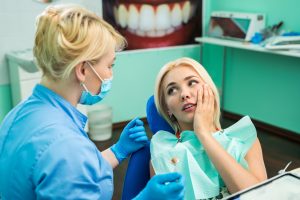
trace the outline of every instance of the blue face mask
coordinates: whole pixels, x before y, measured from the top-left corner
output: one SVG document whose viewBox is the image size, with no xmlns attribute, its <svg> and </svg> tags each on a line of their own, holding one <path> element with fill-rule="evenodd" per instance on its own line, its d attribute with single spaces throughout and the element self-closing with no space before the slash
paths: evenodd
<svg viewBox="0 0 300 200">
<path fill-rule="evenodd" d="M 81 83 L 81 84 L 85 91 L 82 92 L 81 97 L 79 103 L 85 105 L 92 105 L 99 102 L 104 98 L 111 88 L 112 84 L 112 77 L 108 79 L 102 79 L 96 71 L 88 61 L 87 63 L 91 68 L 96 75 L 101 81 L 102 82 L 101 86 L 100 91 L 99 93 L 94 95 L 88 90 L 84 83 Z"/>
</svg>

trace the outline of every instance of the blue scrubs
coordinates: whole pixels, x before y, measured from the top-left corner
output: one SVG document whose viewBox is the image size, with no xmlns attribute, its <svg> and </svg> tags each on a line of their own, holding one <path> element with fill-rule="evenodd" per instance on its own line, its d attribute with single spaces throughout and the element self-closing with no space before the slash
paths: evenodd
<svg viewBox="0 0 300 200">
<path fill-rule="evenodd" d="M 112 168 L 108 162 L 104 159 L 98 149 L 88 137 L 84 129 L 87 119 L 87 117 L 81 113 L 67 101 L 52 91 L 41 85 L 37 85 L 34 89 L 33 94 L 28 99 L 17 106 L 6 116 L 0 127 L 0 199 L 102 199 L 104 200 L 112 198 L 113 188 L 113 175 Z"/>
</svg>

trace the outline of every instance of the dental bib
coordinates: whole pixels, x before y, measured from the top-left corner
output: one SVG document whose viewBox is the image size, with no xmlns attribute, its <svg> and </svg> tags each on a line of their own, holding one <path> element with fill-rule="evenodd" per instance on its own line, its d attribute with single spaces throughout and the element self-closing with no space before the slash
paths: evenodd
<svg viewBox="0 0 300 200">
<path fill-rule="evenodd" d="M 172 172 L 176 171 L 182 173 L 185 179 L 185 199 L 189 200 L 194 199 L 205 199 L 218 196 L 221 188 L 225 186 L 225 185 L 221 177 L 206 153 L 201 143 L 193 131 L 184 131 L 181 133 L 180 140 L 172 133 L 164 131 L 158 131 L 152 138 L 150 147 L 151 155 L 151 162 L 155 172 L 157 174 Z M 250 116 L 245 116 L 233 125 L 223 130 L 213 133 L 213 136 L 230 155 L 240 164 L 246 169 L 248 169 L 248 164 L 244 158 L 248 151 L 250 149 L 257 137 L 255 128 L 249 117 Z"/>
</svg>

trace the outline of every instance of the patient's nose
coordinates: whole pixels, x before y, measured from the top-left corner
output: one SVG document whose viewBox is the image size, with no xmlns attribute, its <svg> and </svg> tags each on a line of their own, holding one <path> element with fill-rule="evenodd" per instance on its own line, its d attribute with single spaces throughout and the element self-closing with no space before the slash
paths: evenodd
<svg viewBox="0 0 300 200">
<path fill-rule="evenodd" d="M 191 98 L 190 97 L 190 95 L 188 91 L 184 90 L 181 92 L 181 99 L 183 100 Z"/>
</svg>

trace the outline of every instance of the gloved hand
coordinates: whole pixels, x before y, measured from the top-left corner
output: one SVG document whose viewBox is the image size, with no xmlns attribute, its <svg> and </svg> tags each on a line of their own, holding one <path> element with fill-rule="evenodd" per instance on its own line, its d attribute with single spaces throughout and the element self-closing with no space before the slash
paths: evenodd
<svg viewBox="0 0 300 200">
<path fill-rule="evenodd" d="M 180 200 L 184 199 L 184 179 L 181 174 L 180 174 L 176 172 L 175 173 L 171 173 L 156 175 L 151 178 L 144 189 L 133 199 L 135 200 L 153 200 L 151 199 L 160 200 Z"/>
<path fill-rule="evenodd" d="M 111 149 L 120 163 L 123 159 L 127 158 L 130 154 L 136 151 L 141 148 L 147 144 L 148 140 L 143 123 L 140 119 L 136 118 L 129 122 L 123 130 L 117 143 L 112 146 Z"/>
</svg>

